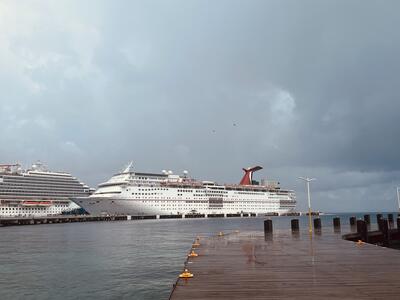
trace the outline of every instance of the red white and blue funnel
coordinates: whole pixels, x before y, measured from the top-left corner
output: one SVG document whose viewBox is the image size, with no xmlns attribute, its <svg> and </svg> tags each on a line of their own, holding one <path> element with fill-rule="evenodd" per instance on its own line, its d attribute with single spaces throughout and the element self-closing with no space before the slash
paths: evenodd
<svg viewBox="0 0 400 300">
<path fill-rule="evenodd" d="M 243 170 L 245 173 L 243 177 L 240 182 L 240 185 L 252 185 L 252 178 L 253 172 L 263 169 L 262 168 L 261 166 L 254 166 L 256 167 L 247 168 L 243 168 Z"/>
</svg>

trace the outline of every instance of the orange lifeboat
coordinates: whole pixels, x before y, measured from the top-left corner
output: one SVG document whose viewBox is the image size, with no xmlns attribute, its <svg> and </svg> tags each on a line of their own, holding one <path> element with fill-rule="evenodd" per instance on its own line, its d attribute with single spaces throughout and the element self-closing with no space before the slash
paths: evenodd
<svg viewBox="0 0 400 300">
<path fill-rule="evenodd" d="M 22 204 L 24 206 L 34 206 L 47 207 L 52 205 L 52 201 L 23 201 Z"/>
</svg>

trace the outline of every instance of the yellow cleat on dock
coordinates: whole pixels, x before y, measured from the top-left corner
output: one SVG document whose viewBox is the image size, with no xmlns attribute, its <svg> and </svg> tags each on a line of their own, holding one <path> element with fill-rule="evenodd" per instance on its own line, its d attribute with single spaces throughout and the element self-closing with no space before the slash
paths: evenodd
<svg viewBox="0 0 400 300">
<path fill-rule="evenodd" d="M 356 244 L 357 244 L 357 246 L 365 244 L 366 243 L 361 240 L 358 240 Z"/>
<path fill-rule="evenodd" d="M 186 268 L 184 271 L 184 272 L 179 275 L 179 278 L 191 278 L 195 276 L 187 270 Z"/>
<path fill-rule="evenodd" d="M 192 246 L 195 247 L 201 246 L 200 245 L 199 239 L 198 236 Z"/>
<path fill-rule="evenodd" d="M 199 255 L 196 253 L 195 252 L 193 249 L 189 255 L 188 253 L 188 257 L 196 257 Z"/>
</svg>

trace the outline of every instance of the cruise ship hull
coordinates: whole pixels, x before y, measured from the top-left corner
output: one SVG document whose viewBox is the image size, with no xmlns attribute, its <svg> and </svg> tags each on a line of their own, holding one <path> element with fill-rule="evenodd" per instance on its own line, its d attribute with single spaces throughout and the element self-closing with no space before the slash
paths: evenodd
<svg viewBox="0 0 400 300">
<path fill-rule="evenodd" d="M 98 189 L 88 197 L 76 197 L 71 200 L 92 215 L 134 215 L 139 216 L 154 215 L 221 214 L 233 214 L 244 213 L 261 214 L 274 213 L 283 214 L 291 211 L 295 208 L 296 202 L 294 192 L 290 190 L 283 190 L 279 187 L 277 182 L 257 184 L 252 180 L 252 172 L 262 169 L 260 166 L 244 169 L 245 175 L 239 184 L 228 184 L 220 185 L 211 181 L 200 181 L 187 177 L 186 170 L 183 176 L 175 175 L 170 171 L 163 171 L 162 174 L 135 172 L 131 169 L 132 163 L 120 173 L 114 175 L 106 182 L 99 184 Z"/>
<path fill-rule="evenodd" d="M 58 215 L 80 207 L 68 199 L 71 197 L 83 197 L 91 195 L 89 187 L 68 173 L 49 171 L 42 163 L 38 162 L 27 170 L 23 170 L 19 164 L 0 164 L 0 217 L 39 217 L 53 215 Z"/>
<path fill-rule="evenodd" d="M 154 206 L 148 204 L 149 200 L 146 200 L 145 204 L 143 200 L 124 198 L 86 197 L 80 198 L 72 198 L 71 200 L 84 209 L 91 215 L 124 215 L 143 216 L 166 215 L 183 215 L 196 213 L 197 214 L 228 214 L 245 213 L 266 214 L 273 213 L 284 214 L 293 211 L 293 208 L 279 208 L 267 210 L 258 208 L 250 209 L 234 209 L 227 207 L 222 207 L 218 209 L 212 208 L 186 209 L 166 210 L 160 206 L 152 205 Z"/>
</svg>

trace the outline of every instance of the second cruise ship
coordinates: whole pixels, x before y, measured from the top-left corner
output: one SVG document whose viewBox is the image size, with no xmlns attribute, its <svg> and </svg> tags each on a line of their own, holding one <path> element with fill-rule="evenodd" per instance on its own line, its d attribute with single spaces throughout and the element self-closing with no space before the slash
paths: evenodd
<svg viewBox="0 0 400 300">
<path fill-rule="evenodd" d="M 96 215 L 106 214 L 111 215 L 174 215 L 197 214 L 230 214 L 245 213 L 264 214 L 275 213 L 282 214 L 292 212 L 296 205 L 295 191 L 279 188 L 279 182 L 262 180 L 260 184 L 252 179 L 253 172 L 260 170 L 260 166 L 243 169 L 245 173 L 239 184 L 227 184 L 221 185 L 211 181 L 200 181 L 189 178 L 186 170 L 181 177 L 165 170 L 160 173 L 146 173 L 133 171 L 131 162 L 123 171 L 113 176 L 106 182 L 99 185 L 97 190 L 90 197 L 79 197 L 71 199 L 91 214 Z"/>
<path fill-rule="evenodd" d="M 38 216 L 59 215 L 65 211 L 69 211 L 79 207 L 76 204 L 70 201 L 70 197 L 82 197 L 90 195 L 90 188 L 69 173 L 49 171 L 41 162 L 37 162 L 28 169 L 24 171 L 19 164 L 6 164 L 0 165 L 0 217 L 27 217 Z"/>
</svg>

